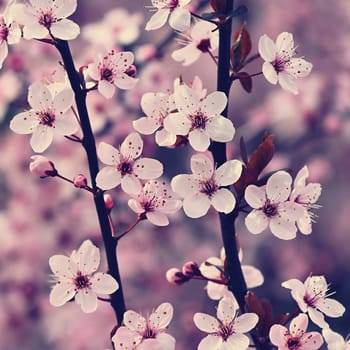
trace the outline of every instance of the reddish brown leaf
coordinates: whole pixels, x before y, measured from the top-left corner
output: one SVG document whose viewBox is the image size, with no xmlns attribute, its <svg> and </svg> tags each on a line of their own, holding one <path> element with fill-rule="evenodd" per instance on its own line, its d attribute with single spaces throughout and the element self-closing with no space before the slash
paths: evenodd
<svg viewBox="0 0 350 350">
<path fill-rule="evenodd" d="M 244 61 L 250 53 L 252 48 L 252 44 L 251 40 L 250 35 L 246 28 L 246 24 L 244 23 L 233 35 L 233 45 L 231 49 L 231 56 L 232 66 L 233 70 L 237 72 L 241 67 Z"/>
<path fill-rule="evenodd" d="M 225 14 L 226 10 L 227 2 L 227 0 L 210 0 L 210 3 L 215 12 L 219 14 Z"/>
<path fill-rule="evenodd" d="M 239 80 L 243 88 L 246 92 L 250 93 L 252 90 L 253 81 L 251 76 L 247 73 L 245 72 L 241 72 L 236 75 L 239 77 Z"/>
</svg>

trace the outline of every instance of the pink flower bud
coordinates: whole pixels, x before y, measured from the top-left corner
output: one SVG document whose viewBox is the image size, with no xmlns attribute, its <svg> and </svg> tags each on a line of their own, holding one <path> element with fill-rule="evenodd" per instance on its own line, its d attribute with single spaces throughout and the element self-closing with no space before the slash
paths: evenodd
<svg viewBox="0 0 350 350">
<path fill-rule="evenodd" d="M 189 278 L 183 274 L 181 270 L 176 268 L 170 268 L 166 273 L 166 278 L 169 283 L 173 284 L 180 285 L 188 281 L 191 278 Z"/>
<path fill-rule="evenodd" d="M 74 182 L 74 186 L 78 188 L 85 188 L 87 185 L 87 180 L 85 176 L 81 174 L 78 174 L 78 175 L 74 177 L 73 182 Z"/>
<path fill-rule="evenodd" d="M 104 200 L 106 208 L 109 212 L 111 211 L 114 206 L 114 201 L 111 195 L 109 194 L 104 194 Z"/>
<path fill-rule="evenodd" d="M 54 166 L 53 162 L 52 162 L 47 158 L 43 156 L 39 155 L 35 155 L 31 157 L 32 160 L 29 165 L 30 172 L 40 177 L 40 178 L 53 177 L 58 175 L 57 171 Z"/>
<path fill-rule="evenodd" d="M 136 57 L 137 61 L 142 62 L 148 61 L 154 59 L 156 56 L 157 52 L 155 46 L 152 44 L 144 44 L 146 45 L 141 45 L 136 51 Z"/>
<path fill-rule="evenodd" d="M 198 263 L 196 263 L 192 261 L 189 261 L 185 263 L 182 268 L 182 272 L 185 276 L 190 277 L 196 275 L 201 275 L 199 268 L 197 264 Z"/>
</svg>

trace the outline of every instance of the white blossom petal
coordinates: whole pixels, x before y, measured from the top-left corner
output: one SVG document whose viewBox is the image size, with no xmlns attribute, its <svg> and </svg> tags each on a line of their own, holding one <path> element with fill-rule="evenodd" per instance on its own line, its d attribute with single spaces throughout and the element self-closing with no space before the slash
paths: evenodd
<svg viewBox="0 0 350 350">
<path fill-rule="evenodd" d="M 147 23 L 145 29 L 146 31 L 155 30 L 161 28 L 166 22 L 170 12 L 170 9 L 158 9 L 158 11 L 153 15 L 152 16 Z"/>
<path fill-rule="evenodd" d="M 150 135 L 154 133 L 159 127 L 159 125 L 155 119 L 147 117 L 142 117 L 132 122 L 133 124 L 134 129 L 140 133 L 146 135 Z"/>
<path fill-rule="evenodd" d="M 10 129 L 14 132 L 18 134 L 29 134 L 33 132 L 36 128 L 38 126 L 39 122 L 33 110 L 29 111 L 28 111 L 20 113 L 14 116 L 10 123 Z"/>
<path fill-rule="evenodd" d="M 199 152 L 204 152 L 209 148 L 210 144 L 210 139 L 207 133 L 202 129 L 195 129 L 189 133 L 189 142 L 193 149 Z"/>
<path fill-rule="evenodd" d="M 63 18 L 63 19 L 52 24 L 50 30 L 52 34 L 55 38 L 58 38 L 64 40 L 72 40 L 76 38 L 80 33 L 80 27 L 74 22 L 68 19 Z"/>
<path fill-rule="evenodd" d="M 292 179 L 289 173 L 283 171 L 279 171 L 270 176 L 267 182 L 266 187 L 266 193 L 268 199 L 274 202 L 283 202 L 287 200 L 291 192 Z"/>
<path fill-rule="evenodd" d="M 189 66 L 190 65 L 199 59 L 201 55 L 201 51 L 197 49 L 197 48 L 194 42 L 190 44 L 172 52 L 171 56 L 175 61 L 180 62 L 185 66 Z"/>
<path fill-rule="evenodd" d="M 309 307 L 308 309 L 308 313 L 310 318 L 314 324 L 315 324 L 321 328 L 327 328 L 329 327 L 328 323 L 324 320 L 324 314 L 314 308 Z"/>
<path fill-rule="evenodd" d="M 203 154 L 196 154 L 191 157 L 191 169 L 194 175 L 202 179 L 206 179 L 210 178 L 213 174 L 214 170 L 214 165 L 213 160 L 209 157 Z"/>
<path fill-rule="evenodd" d="M 191 18 L 191 14 L 188 10 L 181 7 L 176 7 L 171 13 L 169 19 L 169 26 L 176 30 L 182 32 L 186 30 L 190 27 Z"/>
<path fill-rule="evenodd" d="M 215 179 L 218 185 L 222 186 L 226 186 L 231 185 L 238 181 L 241 175 L 242 171 L 242 164 L 240 161 L 236 160 L 229 160 L 220 166 L 215 172 Z"/>
<path fill-rule="evenodd" d="M 98 90 L 102 96 L 103 94 L 103 96 L 108 99 L 112 98 L 114 94 L 116 89 L 114 85 L 109 82 L 105 80 L 99 80 L 98 85 Z"/>
<path fill-rule="evenodd" d="M 214 333 L 218 331 L 219 329 L 219 324 L 218 320 L 214 317 L 210 315 L 203 313 L 195 313 L 193 319 L 194 322 L 197 328 L 204 332 L 209 333 Z"/>
<path fill-rule="evenodd" d="M 141 179 L 155 179 L 161 176 L 163 172 L 163 166 L 161 162 L 155 159 L 148 158 L 144 157 L 146 158 L 141 158 L 136 160 L 133 166 L 133 170 L 136 175 Z"/>
<path fill-rule="evenodd" d="M 137 194 L 141 191 L 142 187 L 140 181 L 136 176 L 132 175 L 126 175 L 121 178 L 121 187 L 123 191 L 129 194 Z"/>
<path fill-rule="evenodd" d="M 181 174 L 172 178 L 171 182 L 171 186 L 172 190 L 180 196 L 183 197 L 191 196 L 198 192 L 199 186 L 198 178 L 197 180 L 193 175 Z"/>
<path fill-rule="evenodd" d="M 67 112 L 63 114 L 56 117 L 55 122 L 55 132 L 56 132 L 61 135 L 69 135 L 73 134 L 78 131 L 79 126 L 73 113 L 70 109 Z"/>
<path fill-rule="evenodd" d="M 118 283 L 111 275 L 104 273 L 98 272 L 93 275 L 90 280 L 91 284 L 91 287 L 94 292 L 100 294 L 111 294 L 115 292 L 119 287 Z"/>
<path fill-rule="evenodd" d="M 143 142 L 141 137 L 138 133 L 134 132 L 128 135 L 125 139 L 121 145 L 120 150 L 121 155 L 126 158 L 136 159 L 137 158 L 141 155 L 143 148 Z"/>
<path fill-rule="evenodd" d="M 74 101 L 74 95 L 72 90 L 70 89 L 65 89 L 61 91 L 53 98 L 53 102 L 52 106 L 55 111 L 63 112 L 63 113 L 67 111 L 72 105 Z"/>
<path fill-rule="evenodd" d="M 174 311 L 173 306 L 169 303 L 161 303 L 157 308 L 150 316 L 149 319 L 149 323 L 153 328 L 160 329 L 166 329 L 169 325 L 173 317 L 173 313 Z"/>
<path fill-rule="evenodd" d="M 272 217 L 270 221 L 270 229 L 273 234 L 278 238 L 285 240 L 295 239 L 297 230 L 295 223 L 294 222 L 287 220 L 282 219 L 284 218 L 278 217 Z"/>
<path fill-rule="evenodd" d="M 248 349 L 249 343 L 249 339 L 246 335 L 237 333 L 235 334 L 233 334 L 227 338 L 227 340 L 223 342 L 221 349 L 222 350 L 240 349 L 244 350 Z"/>
<path fill-rule="evenodd" d="M 206 130 L 211 138 L 213 140 L 219 142 L 228 142 L 232 140 L 234 136 L 235 132 L 235 129 L 233 125 L 231 120 L 222 116 L 218 116 L 209 119 L 206 126 Z"/>
<path fill-rule="evenodd" d="M 109 165 L 115 165 L 119 163 L 120 161 L 120 154 L 118 150 L 114 147 L 111 145 L 104 142 L 100 142 L 98 146 L 97 153 L 99 158 L 104 164 Z"/>
<path fill-rule="evenodd" d="M 255 209 L 258 209 L 263 207 L 266 201 L 266 196 L 265 189 L 254 185 L 250 185 L 246 188 L 245 193 L 245 199 L 249 206 L 250 206 Z"/>
<path fill-rule="evenodd" d="M 75 297 L 75 300 L 77 304 L 81 306 L 82 311 L 86 313 L 91 313 L 97 310 L 97 297 L 95 293 L 90 289 L 86 288 L 79 290 L 78 291 Z"/>
<path fill-rule="evenodd" d="M 247 228 L 250 232 L 254 234 L 258 234 L 262 232 L 267 228 L 268 224 L 268 220 L 266 216 L 259 210 L 254 210 L 249 213 L 245 219 L 245 224 Z"/>
<path fill-rule="evenodd" d="M 215 209 L 219 212 L 222 212 L 226 214 L 230 213 L 234 208 L 236 204 L 236 200 L 232 192 L 227 189 L 223 188 L 220 189 L 219 189 L 212 195 L 211 199 L 211 203 Z"/>
<path fill-rule="evenodd" d="M 204 216 L 208 211 L 210 207 L 211 203 L 208 197 L 201 193 L 193 196 L 187 197 L 184 199 L 183 204 L 183 208 L 186 215 L 191 218 L 198 218 Z"/>
<path fill-rule="evenodd" d="M 345 308 L 341 303 L 334 299 L 330 298 L 325 298 L 316 304 L 317 308 L 326 315 L 330 317 L 342 317 L 345 311 Z"/>
<path fill-rule="evenodd" d="M 264 35 L 260 37 L 258 45 L 258 50 L 260 55 L 264 61 L 271 62 L 275 59 L 277 51 L 277 48 L 275 43 L 266 35 Z"/>
<path fill-rule="evenodd" d="M 276 85 L 278 81 L 278 75 L 275 69 L 272 64 L 268 62 L 264 62 L 262 68 L 262 70 L 263 74 L 267 81 L 274 85 Z"/>
<path fill-rule="evenodd" d="M 254 313 L 246 313 L 239 316 L 235 319 L 234 326 L 234 330 L 238 333 L 244 333 L 248 332 L 254 328 L 258 322 L 259 321 L 259 317 Z"/>
<path fill-rule="evenodd" d="M 225 93 L 220 91 L 216 91 L 212 93 L 205 97 L 201 104 L 201 109 L 203 113 L 207 116 L 211 116 L 220 115 L 224 110 L 227 104 L 227 98 Z"/>
<path fill-rule="evenodd" d="M 34 129 L 30 142 L 30 144 L 32 148 L 35 152 L 40 153 L 44 151 L 49 147 L 52 142 L 53 138 L 53 128 L 49 127 L 39 124 L 36 129 Z"/>
<path fill-rule="evenodd" d="M 55 285 L 51 290 L 49 300 L 51 305 L 58 307 L 64 305 L 65 303 L 73 298 L 76 292 L 75 291 L 73 283 L 63 282 L 60 283 Z"/>
<path fill-rule="evenodd" d="M 132 77 L 124 73 L 119 73 L 121 74 L 117 76 L 114 82 L 114 83 L 118 88 L 123 90 L 127 90 L 131 89 L 135 87 L 138 81 L 138 79 Z"/>
<path fill-rule="evenodd" d="M 229 324 L 235 317 L 238 308 L 237 304 L 233 298 L 224 298 L 222 299 L 221 299 L 218 305 L 217 312 L 217 318 L 224 324 Z"/>
<path fill-rule="evenodd" d="M 207 335 L 206 337 L 201 340 L 198 346 L 198 350 L 219 349 L 223 349 L 221 348 L 222 342 L 222 338 L 215 335 Z"/>
<path fill-rule="evenodd" d="M 199 102 L 199 98 L 195 91 L 190 88 L 186 85 L 179 85 L 175 90 L 174 94 L 174 98 L 176 106 L 180 112 L 186 115 L 195 115 L 198 110 Z"/>
<path fill-rule="evenodd" d="M 248 265 L 242 265 L 242 270 L 247 286 L 248 289 L 254 288 L 260 286 L 264 283 L 264 277 L 260 270 L 252 266 Z"/>
<path fill-rule="evenodd" d="M 149 221 L 153 224 L 157 226 L 165 226 L 169 225 L 169 221 L 166 215 L 165 214 L 158 211 L 152 212 L 151 210 L 150 212 L 146 212 L 146 216 Z"/>
<path fill-rule="evenodd" d="M 71 260 L 69 257 L 62 255 L 55 255 L 50 257 L 49 262 L 50 267 L 53 273 L 59 277 L 60 278 L 72 278 L 76 272 L 76 265 Z"/>
<path fill-rule="evenodd" d="M 279 83 L 283 89 L 290 92 L 294 94 L 298 94 L 298 89 L 296 85 L 296 78 L 285 71 L 279 73 L 278 78 Z"/>
<path fill-rule="evenodd" d="M 100 255 L 99 248 L 94 245 L 90 240 L 85 240 L 81 245 L 78 250 L 77 254 L 78 260 L 78 267 L 80 271 L 84 274 L 90 274 L 96 271 L 100 263 Z"/>
<path fill-rule="evenodd" d="M 187 135 L 191 127 L 191 123 L 189 119 L 184 114 L 180 113 L 171 113 L 163 120 L 164 127 L 167 131 L 173 134 L 178 135 Z"/>
<path fill-rule="evenodd" d="M 121 174 L 113 167 L 108 166 L 103 168 L 99 171 L 99 172 L 96 177 L 96 183 L 98 187 L 104 190 L 108 190 L 113 188 L 117 186 L 121 183 Z"/>
</svg>

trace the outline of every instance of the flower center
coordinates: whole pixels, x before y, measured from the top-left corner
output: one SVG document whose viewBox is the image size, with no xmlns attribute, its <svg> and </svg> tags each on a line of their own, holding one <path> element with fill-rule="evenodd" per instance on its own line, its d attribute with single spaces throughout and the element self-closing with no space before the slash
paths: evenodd
<svg viewBox="0 0 350 350">
<path fill-rule="evenodd" d="M 122 176 L 129 174 L 132 174 L 132 164 L 129 160 L 125 160 L 119 164 L 117 168 L 119 172 L 120 172 Z"/>
<path fill-rule="evenodd" d="M 210 51 L 211 47 L 210 39 L 206 38 L 208 39 L 202 39 L 199 43 L 198 45 L 197 43 L 197 50 L 198 48 L 201 52 L 206 53 Z"/>
<path fill-rule="evenodd" d="M 109 68 L 102 68 L 101 71 L 101 79 L 104 80 L 105 80 L 112 83 L 113 81 L 113 75 L 114 75 L 112 70 Z"/>
<path fill-rule="evenodd" d="M 90 287 L 91 283 L 88 276 L 84 275 L 79 271 L 74 279 L 74 283 L 77 290 L 82 289 Z"/>
<path fill-rule="evenodd" d="M 0 40 L 7 40 L 8 35 L 9 31 L 9 30 L 4 21 L 4 18 L 2 17 L 0 17 Z"/>
<path fill-rule="evenodd" d="M 179 0 L 168 0 L 167 5 L 166 5 L 168 9 L 169 7 L 170 11 L 173 11 L 177 6 L 178 8 L 179 2 Z"/>
<path fill-rule="evenodd" d="M 206 124 L 207 120 L 207 117 L 200 113 L 197 114 L 192 116 L 190 116 L 192 123 L 192 130 L 195 129 L 205 129 Z"/>
<path fill-rule="evenodd" d="M 300 339 L 297 337 L 293 338 L 289 338 L 287 342 L 288 349 L 295 349 L 299 348 L 301 344 L 300 343 Z"/>
<path fill-rule="evenodd" d="M 268 217 L 272 217 L 277 215 L 278 213 L 278 207 L 277 205 L 272 203 L 268 201 L 267 201 L 264 206 L 263 209 L 264 214 Z"/>
<path fill-rule="evenodd" d="M 232 327 L 232 324 L 230 323 L 228 324 L 221 324 L 219 327 L 219 329 L 218 336 L 222 337 L 225 342 L 231 335 L 235 333 Z"/>
<path fill-rule="evenodd" d="M 54 127 L 55 115 L 50 111 L 45 111 L 47 112 L 42 112 L 38 114 L 39 119 L 39 123 L 46 126 L 50 127 Z"/>
<path fill-rule="evenodd" d="M 210 197 L 217 191 L 218 187 L 214 179 L 208 179 L 210 180 L 202 181 L 201 184 L 201 188 L 200 192 L 205 194 Z"/>
<path fill-rule="evenodd" d="M 317 305 L 318 300 L 322 299 L 322 296 L 316 294 L 312 296 L 308 294 L 306 294 L 303 298 L 304 302 L 309 306 L 313 308 L 316 308 L 316 303 Z"/>
<path fill-rule="evenodd" d="M 56 18 L 52 16 L 52 13 L 42 13 L 39 18 L 39 24 L 42 25 L 48 29 L 50 28 L 52 24 L 56 22 Z"/>
<path fill-rule="evenodd" d="M 152 338 L 156 338 L 157 332 L 156 334 L 156 330 L 151 327 L 148 324 L 147 327 L 145 330 L 143 334 L 143 338 L 145 339 Z"/>
<path fill-rule="evenodd" d="M 272 63 L 273 66 L 276 72 L 279 73 L 285 70 L 286 64 L 289 61 L 282 58 L 276 58 Z"/>
</svg>

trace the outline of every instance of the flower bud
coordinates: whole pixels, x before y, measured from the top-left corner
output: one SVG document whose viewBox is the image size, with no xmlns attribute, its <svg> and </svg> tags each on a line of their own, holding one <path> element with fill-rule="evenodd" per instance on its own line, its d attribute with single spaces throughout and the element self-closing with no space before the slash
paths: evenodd
<svg viewBox="0 0 350 350">
<path fill-rule="evenodd" d="M 189 261 L 185 263 L 182 268 L 182 272 L 185 276 L 190 277 L 196 275 L 196 276 L 201 275 L 199 268 L 197 264 L 198 263 L 196 263 L 192 261 Z"/>
<path fill-rule="evenodd" d="M 30 172 L 40 177 L 40 178 L 53 177 L 58 175 L 57 171 L 54 166 L 53 162 L 52 162 L 47 158 L 43 156 L 39 155 L 35 155 L 31 157 L 32 160 L 29 165 Z"/>
<path fill-rule="evenodd" d="M 74 177 L 73 182 L 74 182 L 74 186 L 78 188 L 85 188 L 87 185 L 87 180 L 85 176 L 81 174 L 78 174 L 78 175 Z"/>
<path fill-rule="evenodd" d="M 105 206 L 108 212 L 109 212 L 113 209 L 114 205 L 114 201 L 111 195 L 106 193 L 105 195 L 104 193 L 104 198 Z"/>
<path fill-rule="evenodd" d="M 166 278 L 169 283 L 177 285 L 181 285 L 189 280 L 191 278 L 189 278 L 183 274 L 181 270 L 176 268 L 170 268 L 166 273 Z"/>
</svg>

